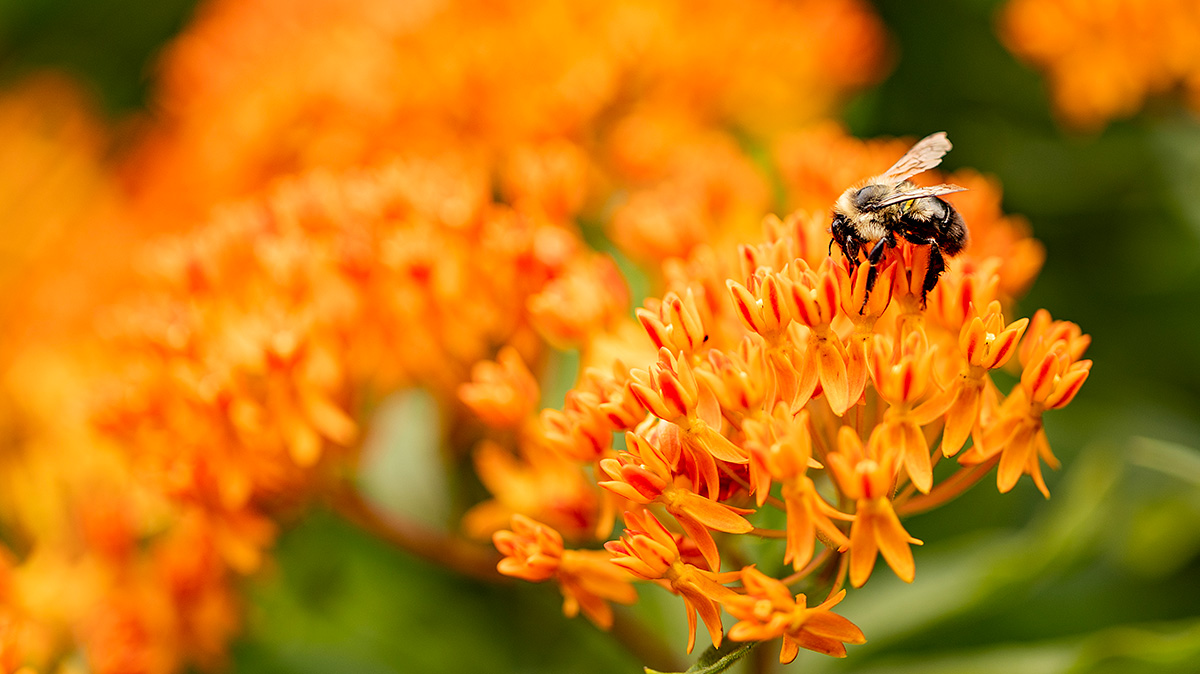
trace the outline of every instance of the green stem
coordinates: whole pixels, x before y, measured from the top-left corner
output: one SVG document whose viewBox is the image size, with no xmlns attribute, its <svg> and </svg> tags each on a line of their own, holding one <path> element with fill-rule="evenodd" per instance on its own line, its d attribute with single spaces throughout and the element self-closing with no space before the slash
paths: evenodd
<svg viewBox="0 0 1200 674">
<path fill-rule="evenodd" d="M 494 548 L 429 528 L 384 511 L 368 501 L 355 486 L 346 481 L 335 485 L 329 498 L 332 507 L 339 515 L 377 537 L 414 555 L 472 578 L 489 582 L 508 582 L 512 580 L 499 573 L 495 567 L 501 557 Z"/>
</svg>

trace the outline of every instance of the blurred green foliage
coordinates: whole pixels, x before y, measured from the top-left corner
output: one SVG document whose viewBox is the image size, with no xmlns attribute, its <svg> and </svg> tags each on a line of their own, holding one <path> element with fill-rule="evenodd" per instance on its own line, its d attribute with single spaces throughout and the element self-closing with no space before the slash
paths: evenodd
<svg viewBox="0 0 1200 674">
<path fill-rule="evenodd" d="M 1154 102 L 1133 120 L 1115 121 L 1100 135 L 1076 135 L 1055 124 L 1040 75 L 1015 61 L 995 37 L 996 0 L 879 0 L 876 6 L 893 33 L 896 65 L 887 80 L 852 103 L 845 118 L 854 134 L 919 136 L 945 129 L 955 143 L 947 168 L 974 167 L 1001 179 L 1007 211 L 1027 216 L 1049 253 L 1043 273 L 1021 306 L 1023 316 L 1042 306 L 1093 335 L 1094 373 L 1073 406 L 1047 416 L 1051 444 L 1066 466 L 1048 479 L 1055 498 L 1046 503 L 1026 480 L 1007 496 L 984 484 L 949 507 L 911 520 L 909 530 L 927 544 L 917 551 L 917 581 L 910 587 L 881 571 L 864 592 L 852 593 L 842 607 L 871 639 L 842 662 L 803 652 L 794 669 L 809 672 L 1200 672 L 1200 366 L 1200 121 L 1168 100 Z M 411 559 L 322 512 L 283 535 L 273 569 L 249 585 L 248 631 L 233 651 L 237 672 L 637 672 L 635 660 L 582 620 L 564 620 L 553 587 L 478 585 Z M 191 15 L 191 1 L 4 0 L 0 5 L 0 76 L 8 80 L 41 66 L 63 67 L 90 83 L 113 113 L 142 105 L 155 51 Z M 643 611 L 655 622 L 682 617 L 682 607 L 651 602 Z"/>
<path fill-rule="evenodd" d="M 0 0 L 0 81 L 9 82 L 35 69 L 56 68 L 72 73 L 88 86 L 110 113 L 116 114 L 144 105 L 154 66 L 154 55 L 168 39 L 182 28 L 191 17 L 196 1 L 187 0 Z"/>
<path fill-rule="evenodd" d="M 326 674 L 333 671 L 371 674 L 441 672 L 470 672 L 474 674 L 501 674 L 511 672 L 597 674 L 616 671 L 636 671 L 637 661 L 584 621 L 564 621 L 558 597 L 543 587 L 520 583 L 497 586 L 467 580 L 399 552 L 324 511 L 318 511 L 286 535 L 277 551 L 278 568 L 250 587 L 249 635 L 235 649 L 236 670 L 274 674 Z"/>
</svg>

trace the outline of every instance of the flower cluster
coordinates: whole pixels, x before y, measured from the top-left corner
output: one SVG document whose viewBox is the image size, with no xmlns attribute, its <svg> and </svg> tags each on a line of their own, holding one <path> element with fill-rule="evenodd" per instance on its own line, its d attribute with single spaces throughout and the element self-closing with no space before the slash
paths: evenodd
<svg viewBox="0 0 1200 674">
<path fill-rule="evenodd" d="M 688 257 L 664 262 L 665 294 L 636 312 L 642 331 L 623 353 L 625 360 L 586 370 L 563 410 L 547 410 L 527 423 L 516 441 L 525 474 L 574 474 L 574 503 L 559 492 L 517 502 L 500 490 L 491 504 L 557 528 L 564 510 L 574 514 L 570 535 L 582 545 L 611 538 L 616 511 L 624 514 L 619 539 L 604 543 L 615 564 L 682 597 L 692 628 L 687 649 L 694 645 L 698 614 L 716 646 L 725 638 L 754 641 L 783 637 L 782 662 L 792 661 L 800 647 L 839 656 L 864 637 L 848 620 L 831 612 L 845 581 L 857 589 L 867 582 L 880 555 L 896 575 L 910 583 L 916 574 L 911 546 L 921 544 L 906 529 L 901 518 L 944 504 L 991 473 L 1000 492 L 1011 491 L 1025 474 L 1048 497 L 1041 464 L 1058 466 L 1045 437 L 1042 415 L 1069 403 L 1087 378 L 1092 362 L 1082 358 L 1090 340 L 1078 327 L 1039 310 L 1031 319 L 1011 319 L 1013 293 L 1027 286 L 1042 260 L 1023 223 L 999 214 L 995 184 L 969 173 L 952 177 L 978 190 L 951 197 L 971 225 L 972 242 L 922 304 L 920 296 L 929 250 L 905 242 L 885 253 L 873 291 L 866 292 L 868 267 L 829 253 L 828 216 L 800 211 L 764 222 L 765 239 L 735 247 L 699 246 Z M 804 180 L 835 142 L 845 166 L 873 163 L 863 176 L 890 164 L 906 146 L 875 146 L 817 129 L 801 147 L 790 141 L 779 152 L 795 200 L 821 197 L 821 180 Z M 754 557 L 752 540 L 783 538 L 782 556 Z M 787 589 L 797 584 L 829 598 L 810 610 L 808 596 Z M 502 530 L 495 537 L 511 566 L 522 554 L 501 544 L 511 536 Z M 741 621 L 723 635 L 722 609 Z M 993 374 L 1001 369 L 1019 375 L 1010 387 Z M 640 357 L 637 339 L 653 348 Z"/>
<path fill-rule="evenodd" d="M 467 429 L 444 450 L 466 454 L 487 433 L 475 456 L 483 482 L 499 499 L 468 512 L 465 527 L 478 535 L 509 525 L 514 510 L 529 511 L 571 540 L 592 538 L 617 516 L 619 503 L 577 470 L 610 458 L 613 428 L 634 428 L 647 404 L 627 392 L 630 372 L 613 362 L 641 362 L 652 349 L 631 339 L 628 292 L 614 262 L 586 246 L 581 228 L 603 222 L 614 241 L 642 260 L 703 253 L 708 242 L 737 236 L 769 206 L 769 182 L 738 141 L 760 139 L 829 114 L 848 93 L 880 77 L 886 48 L 881 24 L 862 0 L 688 4 L 631 2 L 529 3 L 213 0 L 164 54 L 153 112 L 124 125 L 120 150 L 72 92 L 58 84 L 36 84 L 0 101 L 0 124 L 7 138 L 0 165 L 20 190 L 0 194 L 7 211 L 0 289 L 6 332 L 0 336 L 0 439 L 4 447 L 0 511 L 7 547 L 0 556 L 0 670 L 63 671 L 84 660 L 92 671 L 161 673 L 220 666 L 240 620 L 237 580 L 261 567 L 279 527 L 312 501 L 344 493 L 378 400 L 398 390 L 417 386 L 434 393 L 450 426 Z M 567 593 L 567 609 L 606 625 L 609 601 L 633 602 L 633 588 L 605 552 L 564 550 L 562 539 L 531 521 L 518 525 L 504 549 L 538 561 L 504 569 L 527 578 L 555 578 Z M 577 348 L 608 369 L 571 392 L 563 409 L 539 411 L 536 373 L 551 348 Z M 745 530 L 735 507 L 705 508 L 683 492 L 696 536 L 715 522 Z M 720 423 L 685 406 L 690 454 L 724 436 Z M 650 308 L 664 332 L 685 338 L 675 316 L 702 310 L 670 301 Z M 662 374 L 646 374 L 646 392 L 661 397 Z M 535 438 L 514 455 L 509 437 Z M 700 548 L 681 542 L 692 561 Z"/>
<path fill-rule="evenodd" d="M 1191 109 L 1200 110 L 1200 44 L 1195 37 L 1200 31 L 1200 8 L 1190 0 L 1107 0 L 1095 3 L 1082 3 L 1069 0 L 1011 0 L 1001 16 L 1001 36 L 1012 52 L 1046 73 L 1055 109 L 1065 123 L 1086 130 L 1101 129 L 1109 120 L 1132 116 L 1147 98 L 1180 89 Z"/>
</svg>

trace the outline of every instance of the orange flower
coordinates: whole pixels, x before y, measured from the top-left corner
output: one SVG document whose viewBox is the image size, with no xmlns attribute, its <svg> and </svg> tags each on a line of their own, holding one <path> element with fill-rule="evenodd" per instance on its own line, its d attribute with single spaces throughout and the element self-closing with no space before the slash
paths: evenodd
<svg viewBox="0 0 1200 674">
<path fill-rule="evenodd" d="M 997 411 L 998 419 L 985 431 L 982 445 L 976 445 L 959 460 L 968 465 L 981 463 L 1000 453 L 997 481 L 999 491 L 1004 492 L 1011 490 L 1022 474 L 1029 474 L 1040 491 L 1048 498 L 1049 493 L 1041 474 L 1039 458 L 1055 468 L 1059 464 L 1051 452 L 1044 430 L 1042 416 L 1046 410 L 1060 408 L 1071 401 L 1089 376 L 1092 360 L 1079 360 L 1089 341 L 1073 323 L 1059 321 L 1051 322 L 1048 311 L 1040 310 L 1028 331 L 1021 352 L 1024 367 L 1019 384 Z"/>
<path fill-rule="evenodd" d="M 959 346 L 964 362 L 955 383 L 946 389 L 945 396 L 954 398 L 947 412 L 941 451 L 947 458 L 955 455 L 961 448 L 967 437 L 978 424 L 982 393 L 990 381 L 987 371 L 1001 367 L 1016 353 L 1016 347 L 1029 323 L 1028 319 L 1020 319 L 1005 326 L 999 303 L 993 301 L 982 316 L 978 315 L 964 325 L 959 337 Z"/>
<path fill-rule="evenodd" d="M 861 441 L 853 429 L 843 425 L 837 434 L 838 451 L 827 455 L 826 461 L 843 494 L 858 503 L 850 534 L 850 581 L 853 586 L 861 587 L 871 574 L 878 553 L 882 553 L 888 564 L 901 579 L 911 583 L 914 579 L 915 569 L 910 544 L 923 544 L 919 540 L 912 538 L 900 523 L 891 502 L 891 496 L 896 474 L 896 455 L 876 456 L 865 452 Z"/>
<path fill-rule="evenodd" d="M 777 275 L 768 273 L 766 269 L 760 268 L 748 277 L 749 288 L 731 279 L 727 281 L 727 286 L 733 297 L 735 306 L 744 325 L 753 332 L 761 336 L 770 344 L 775 345 L 785 332 L 792 319 L 785 304 L 780 279 Z"/>
<path fill-rule="evenodd" d="M 626 314 L 629 300 L 623 279 L 616 266 L 609 257 L 601 255 L 575 257 L 558 277 L 550 280 L 539 292 L 528 299 L 528 310 L 533 324 L 548 342 L 561 348 L 582 345 L 594 336 L 609 331 Z"/>
<path fill-rule="evenodd" d="M 740 621 L 729 629 L 729 637 L 736 641 L 762 641 L 782 637 L 783 643 L 779 661 L 785 665 L 793 661 L 801 648 L 837 657 L 846 657 L 845 643 L 860 644 L 866 641 L 862 632 L 847 619 L 830 611 L 846 596 L 844 589 L 816 607 L 808 608 L 806 595 L 802 594 L 793 595 L 783 583 L 764 574 L 752 566 L 743 569 L 741 577 L 746 594 L 736 596 L 722 603 L 726 609 Z"/>
<path fill-rule="evenodd" d="M 458 390 L 459 398 L 478 416 L 486 423 L 497 428 L 514 428 L 532 414 L 539 399 L 539 386 L 518 352 L 510 346 L 500 350 L 495 362 L 479 361 L 472 368 L 472 381 L 460 386 Z"/>
<path fill-rule="evenodd" d="M 607 630 L 612 626 L 613 616 L 609 600 L 628 605 L 637 601 L 637 595 L 628 573 L 610 561 L 610 556 L 607 552 L 587 550 L 564 550 L 562 536 L 546 525 L 516 513 L 512 518 L 511 529 L 496 532 L 493 536 L 494 543 L 504 557 L 498 564 L 498 570 L 503 574 L 535 582 L 556 579 L 564 595 L 564 615 L 572 618 L 581 610 L 596 626 Z"/>
<path fill-rule="evenodd" d="M 687 559 L 681 551 L 679 538 L 669 532 L 648 510 L 641 513 L 625 512 L 626 528 L 619 541 L 609 541 L 604 547 L 613 555 L 612 562 L 642 579 L 654 581 L 683 598 L 688 618 L 689 628 L 688 653 L 694 649 L 697 613 L 701 617 L 715 646 L 720 646 L 723 634 L 719 609 L 720 603 L 737 595 L 723 585 L 739 577 L 738 572 L 719 574 L 701 566 L 702 560 Z"/>
<path fill-rule="evenodd" d="M 732 424 L 739 424 L 746 414 L 761 407 L 768 393 L 767 389 L 770 378 L 770 370 L 767 363 L 767 350 L 748 338 L 738 344 L 736 352 L 726 353 L 716 349 L 709 350 L 706 359 L 709 366 L 695 371 L 696 377 L 712 391 L 720 406 L 723 416 Z"/>
<path fill-rule="evenodd" d="M 647 512 L 628 514 L 621 540 L 606 544 L 618 564 L 681 595 L 692 624 L 690 649 L 699 613 L 716 643 L 720 639 L 720 604 L 737 617 L 744 638 L 785 637 L 785 661 L 803 646 L 836 655 L 863 637 L 855 627 L 827 612 L 837 598 L 810 610 L 776 581 L 753 576 L 754 558 L 742 563 L 746 595 L 738 595 L 713 576 L 730 545 L 742 555 L 764 547 L 738 545 L 739 536 L 785 538 L 780 561 L 792 565 L 792 580 L 862 587 L 880 555 L 908 583 L 915 579 L 914 543 L 899 517 L 945 504 L 1000 464 L 1004 481 L 1037 468 L 1027 452 L 1051 456 L 1036 434 L 1042 411 L 1071 399 L 1087 371 L 1079 360 L 1087 340 L 1077 329 L 1052 322 L 1047 315 L 1006 323 L 1001 310 L 1031 279 L 1042 259 L 1023 222 L 1001 214 L 995 183 L 963 172 L 981 194 L 963 202 L 979 235 L 920 302 L 928 250 L 902 242 L 880 262 L 876 287 L 867 294 L 865 272 L 831 257 L 826 218 L 802 212 L 763 221 L 764 240 L 749 242 L 731 224 L 727 240 L 715 235 L 662 265 L 663 299 L 648 299 L 637 321 L 658 352 L 645 356 L 604 343 L 623 360 L 588 372 L 559 412 L 543 412 L 540 433 L 561 457 L 596 473 L 613 500 L 659 508 L 676 518 L 681 532 L 672 534 Z M 822 140 L 864 167 L 854 180 L 880 172 L 908 146 L 840 140 L 836 129 Z M 1022 383 L 1006 394 L 988 376 L 1016 353 L 1027 368 Z M 938 433 L 947 454 L 957 453 L 964 467 L 943 479 L 933 471 Z M 822 209 L 846 187 L 822 183 L 819 171 L 795 191 L 829 188 Z M 611 455 L 606 432 L 626 430 L 626 450 Z M 782 521 L 778 529 L 753 526 L 744 507 L 756 503 L 755 523 Z M 970 434 L 976 446 L 960 451 Z M 824 172 L 835 169 L 809 157 Z M 842 512 L 853 501 L 854 515 Z"/>
<path fill-rule="evenodd" d="M 798 323 L 808 327 L 806 349 L 799 375 L 798 394 L 791 406 L 796 410 L 806 404 L 818 381 L 833 412 L 839 416 L 855 401 L 849 400 L 849 385 L 846 364 L 847 357 L 843 341 L 832 325 L 840 310 L 840 290 L 832 259 L 827 259 L 815 272 L 802 262 L 789 269 L 783 280 L 784 297 L 790 313 Z"/>
<path fill-rule="evenodd" d="M 737 8 L 593 2 L 566 5 L 544 0 L 481 12 L 477 3 L 299 2 L 213 0 L 163 53 L 152 112 L 140 118 L 120 166 L 107 165 L 106 134 L 52 85 L 35 93 L 33 105 L 0 100 L 0 126 L 9 132 L 2 162 L 20 190 L 0 195 L 12 226 L 0 239 L 11 265 L 0 270 L 0 309 L 13 327 L 0 338 L 0 361 L 11 375 L 0 387 L 4 456 L 0 510 L 23 547 L 47 556 L 13 560 L 23 574 L 57 584 L 35 616 L 0 596 L 0 616 L 15 615 L 34 665 L 50 667 L 86 650 L 96 670 L 216 668 L 236 627 L 235 577 L 261 567 L 281 513 L 294 514 L 354 468 L 373 404 L 398 390 L 421 387 L 445 408 L 447 451 L 466 456 L 479 428 L 462 419 L 470 410 L 496 426 L 476 457 L 481 480 L 497 497 L 472 509 L 465 527 L 487 535 L 518 510 L 534 513 L 570 537 L 593 538 L 617 506 L 592 480 L 596 460 L 611 456 L 611 432 L 636 428 L 647 415 L 629 368 L 605 361 L 614 353 L 647 371 L 640 346 L 626 346 L 628 295 L 614 261 L 587 248 L 581 234 L 603 224 L 645 256 L 709 254 L 744 237 L 770 202 L 770 182 L 741 142 L 832 113 L 845 95 L 882 75 L 884 28 L 863 0 L 809 0 L 787 5 L 756 0 Z M 747 468 L 736 425 L 773 394 L 765 381 L 742 382 L 733 356 L 718 378 L 693 376 L 710 349 L 701 338 L 650 378 L 659 400 L 691 386 L 673 470 L 692 476 L 705 455 L 720 474 L 708 477 L 714 507 L 733 513 Z M 560 412 L 535 417 L 537 388 L 506 347 L 535 369 L 551 345 L 570 346 L 608 374 L 583 383 Z M 698 322 L 713 341 L 738 332 L 721 276 L 700 281 L 685 312 L 668 303 L 663 319 L 683 337 Z M 114 518 L 81 515 L 99 490 L 131 495 Z M 581 579 L 582 589 L 563 591 L 594 619 L 605 610 L 586 597 L 601 593 Z M 818 218 L 807 218 L 808 252 L 818 251 Z M 61 573 L 44 572 L 44 559 L 75 560 Z M 720 400 L 741 400 L 743 409 L 723 411 Z"/>
<path fill-rule="evenodd" d="M 643 328 L 658 349 L 666 348 L 673 352 L 692 353 L 699 349 L 708 339 L 696 303 L 694 295 L 690 290 L 681 297 L 671 292 L 667 293 L 661 302 L 651 298 L 647 300 L 647 308 L 638 308 L 635 313 Z"/>
<path fill-rule="evenodd" d="M 871 374 L 880 398 L 888 402 L 889 406 L 881 423 L 872 431 L 869 441 L 873 453 L 884 464 L 897 463 L 903 467 L 913 485 L 923 493 L 928 493 L 932 485 L 932 466 L 929 445 L 920 427 L 943 415 L 950 402 L 945 396 L 936 397 L 918 406 L 919 401 L 925 399 L 933 386 L 932 363 L 935 351 L 927 347 L 925 333 L 918 329 L 909 333 L 902 344 L 892 344 L 890 340 L 875 339 L 870 361 Z"/>
<path fill-rule="evenodd" d="M 1046 72 L 1057 113 L 1065 123 L 1086 130 L 1100 130 L 1109 120 L 1133 115 L 1146 98 L 1181 86 L 1194 110 L 1200 103 L 1200 51 L 1194 37 L 1200 29 L 1200 14 L 1191 0 L 1113 0 L 1094 6 L 1059 0 L 1047 1 L 1011 0 L 1003 11 L 1000 29 L 1005 44 L 1018 56 Z"/>
<path fill-rule="evenodd" d="M 700 549 L 711 569 L 720 569 L 719 553 L 710 533 L 709 529 L 737 534 L 749 532 L 754 528 L 742 515 L 752 511 L 719 503 L 695 493 L 693 486 L 675 480 L 675 472 L 663 452 L 637 433 L 626 433 L 627 452 L 619 454 L 617 459 L 603 459 L 599 467 L 612 479 L 598 484 L 631 501 L 641 504 L 660 503 L 679 523 Z M 715 465 L 709 464 L 706 472 L 711 494 L 716 481 Z"/>
<path fill-rule="evenodd" d="M 760 506 L 765 502 L 772 479 L 782 484 L 781 493 L 786 506 L 787 530 L 784 563 L 791 563 L 797 572 L 812 560 L 815 542 L 819 534 L 825 543 L 835 549 L 848 546 L 850 542 L 830 518 L 849 520 L 853 518 L 830 506 L 819 493 L 814 482 L 806 473 L 809 468 L 823 468 L 812 457 L 809 411 L 803 410 L 793 419 L 784 404 L 778 404 L 770 417 L 748 419 L 744 427 L 747 447 L 751 453 L 752 477 L 757 470 L 758 478 L 752 479 Z"/>
<path fill-rule="evenodd" d="M 659 352 L 659 360 L 646 371 L 635 369 L 630 371 L 629 389 L 634 398 L 653 415 L 669 423 L 676 424 L 682 432 L 681 437 L 688 446 L 699 452 L 707 452 L 715 459 L 732 463 L 745 463 L 749 460 L 740 449 L 719 432 L 722 424 L 718 402 L 710 390 L 699 387 L 692 368 L 684 357 L 677 358 L 664 346 Z"/>
</svg>

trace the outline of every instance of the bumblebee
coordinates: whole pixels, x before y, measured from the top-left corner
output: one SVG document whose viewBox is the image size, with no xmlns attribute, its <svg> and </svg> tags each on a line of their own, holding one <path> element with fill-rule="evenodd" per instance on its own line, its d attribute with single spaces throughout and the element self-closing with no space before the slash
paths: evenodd
<svg viewBox="0 0 1200 674">
<path fill-rule="evenodd" d="M 930 250 L 928 266 L 922 286 L 921 301 L 923 307 L 927 295 L 945 269 L 945 257 L 957 255 L 967 245 L 968 233 L 961 215 L 939 196 L 967 190 L 963 187 L 947 184 L 919 188 L 907 179 L 938 166 L 952 145 L 944 132 L 937 132 L 919 141 L 887 171 L 846 190 L 833 206 L 830 249 L 835 242 L 854 270 L 860 264 L 859 251 L 865 251 L 868 264 L 867 290 L 869 295 L 875 283 L 877 266 L 887 249 L 897 246 L 897 235 L 912 244 L 928 246 Z"/>
</svg>

